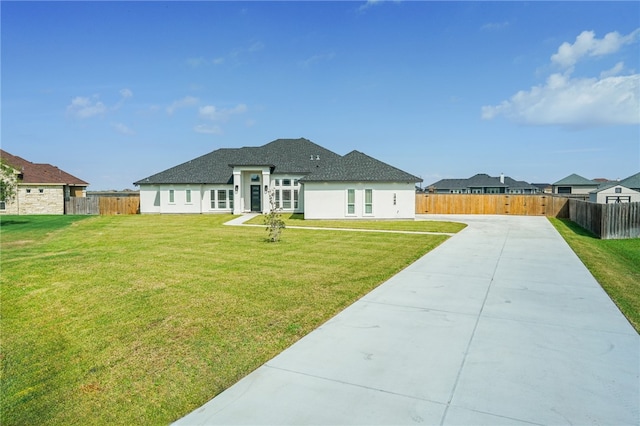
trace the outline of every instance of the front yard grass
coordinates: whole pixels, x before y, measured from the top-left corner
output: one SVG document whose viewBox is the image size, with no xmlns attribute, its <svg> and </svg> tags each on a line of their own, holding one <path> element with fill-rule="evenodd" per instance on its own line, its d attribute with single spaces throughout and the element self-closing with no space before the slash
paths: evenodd
<svg viewBox="0 0 640 426">
<path fill-rule="evenodd" d="M 550 218 L 551 222 L 619 308 L 636 330 L 640 334 L 640 239 L 608 240 L 599 239 L 589 232 L 573 222 L 563 219 Z"/>
<path fill-rule="evenodd" d="M 349 220 L 305 220 L 303 214 L 282 214 L 282 218 L 286 226 L 331 228 L 354 229 L 382 230 L 395 231 L 424 232 L 447 233 L 456 233 L 465 228 L 466 224 L 455 222 L 432 221 L 426 220 L 421 221 L 407 220 L 369 220 L 365 219 Z M 246 222 L 248 224 L 263 224 L 264 220 L 264 215 L 259 215 Z"/>
<path fill-rule="evenodd" d="M 231 215 L 141 215 L 85 217 L 0 217 L 1 285 L 0 425 L 135 424 L 167 424 L 194 410 L 449 237 L 442 235 L 394 234 L 286 229 L 280 243 L 266 243 L 264 228 L 222 226 Z"/>
</svg>

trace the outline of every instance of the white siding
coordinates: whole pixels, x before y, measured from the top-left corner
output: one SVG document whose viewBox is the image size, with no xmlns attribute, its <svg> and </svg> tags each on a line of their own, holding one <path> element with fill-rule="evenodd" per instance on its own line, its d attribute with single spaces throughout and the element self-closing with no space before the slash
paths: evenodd
<svg viewBox="0 0 640 426">
<path fill-rule="evenodd" d="M 415 183 L 355 183 L 341 182 L 339 183 L 307 183 L 303 184 L 304 192 L 304 207 L 305 219 L 415 219 Z M 347 213 L 347 192 L 350 188 L 355 190 L 355 207 L 353 215 Z M 372 214 L 365 213 L 365 189 L 372 189 L 373 205 Z"/>
<path fill-rule="evenodd" d="M 589 201 L 604 204 L 617 202 L 617 198 L 620 197 L 621 202 L 640 202 L 640 192 L 631 189 L 617 184 L 616 186 L 599 191 L 590 193 L 590 197 Z M 619 192 L 615 192 L 617 188 Z"/>
</svg>

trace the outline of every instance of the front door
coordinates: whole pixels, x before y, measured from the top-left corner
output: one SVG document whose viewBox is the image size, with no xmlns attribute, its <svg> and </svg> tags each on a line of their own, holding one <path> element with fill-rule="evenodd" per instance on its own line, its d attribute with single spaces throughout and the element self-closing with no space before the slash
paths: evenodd
<svg viewBox="0 0 640 426">
<path fill-rule="evenodd" d="M 254 212 L 261 212 L 261 198 L 260 185 L 251 185 L 251 211 Z"/>
</svg>

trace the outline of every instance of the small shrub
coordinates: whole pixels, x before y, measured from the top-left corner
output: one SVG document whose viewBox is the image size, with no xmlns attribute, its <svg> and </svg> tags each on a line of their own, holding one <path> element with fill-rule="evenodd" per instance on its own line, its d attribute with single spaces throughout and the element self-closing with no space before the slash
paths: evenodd
<svg viewBox="0 0 640 426">
<path fill-rule="evenodd" d="M 282 218 L 281 213 L 281 209 L 277 208 L 275 201 L 275 195 L 272 189 L 269 193 L 269 201 L 270 209 L 269 213 L 265 214 L 264 218 L 264 222 L 268 235 L 267 241 L 272 242 L 278 242 L 280 239 L 282 231 L 285 227 L 285 223 Z"/>
</svg>

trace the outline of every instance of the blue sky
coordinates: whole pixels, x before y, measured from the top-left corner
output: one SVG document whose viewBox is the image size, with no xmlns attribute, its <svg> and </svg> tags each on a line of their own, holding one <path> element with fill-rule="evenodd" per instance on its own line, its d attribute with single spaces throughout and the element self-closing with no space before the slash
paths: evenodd
<svg viewBox="0 0 640 426">
<path fill-rule="evenodd" d="M 305 137 L 342 155 L 355 149 L 423 178 L 425 186 L 442 178 L 466 178 L 478 173 L 503 174 L 530 182 L 554 182 L 574 172 L 588 178 L 624 178 L 640 171 L 640 2 L 435 2 L 401 1 L 353 2 L 2 2 L 1 7 L 1 148 L 33 162 L 51 163 L 90 183 L 89 190 L 134 188 L 132 182 L 222 147 L 259 146 L 276 139 Z"/>
</svg>

